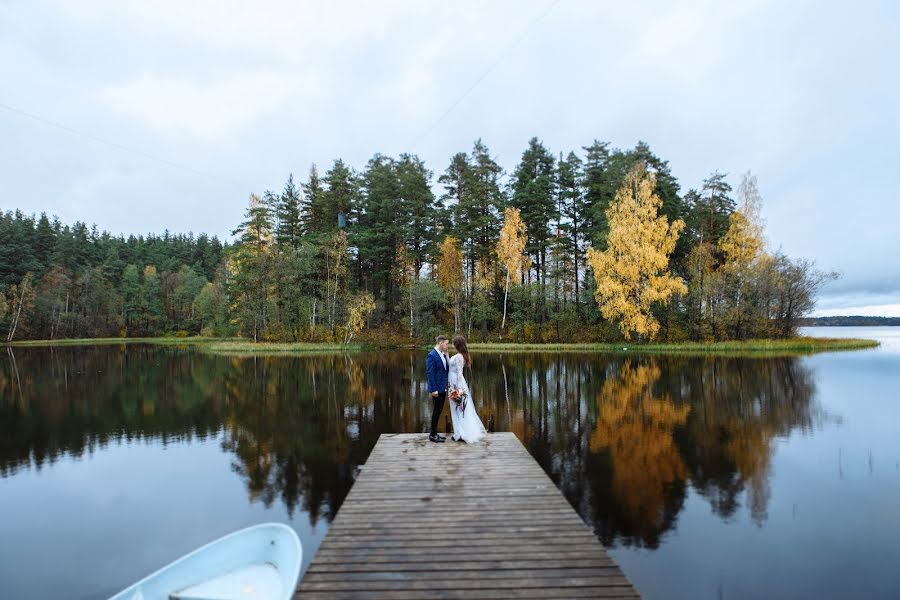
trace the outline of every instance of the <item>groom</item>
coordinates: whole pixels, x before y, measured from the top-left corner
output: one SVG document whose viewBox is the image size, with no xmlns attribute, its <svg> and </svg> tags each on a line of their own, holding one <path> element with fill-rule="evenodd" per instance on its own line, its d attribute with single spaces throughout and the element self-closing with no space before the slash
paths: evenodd
<svg viewBox="0 0 900 600">
<path fill-rule="evenodd" d="M 436 344 L 426 357 L 426 367 L 428 388 L 433 404 L 433 408 L 429 440 L 433 442 L 445 442 L 445 438 L 437 434 L 437 427 L 439 418 L 444 406 L 448 384 L 449 360 L 447 352 L 449 340 L 445 335 L 438 335 L 436 339 Z"/>
</svg>

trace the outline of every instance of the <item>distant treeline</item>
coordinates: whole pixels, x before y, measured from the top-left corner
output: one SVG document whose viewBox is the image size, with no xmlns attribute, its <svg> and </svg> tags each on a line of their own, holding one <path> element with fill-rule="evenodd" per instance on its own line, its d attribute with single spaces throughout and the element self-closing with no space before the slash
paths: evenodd
<svg viewBox="0 0 900 600">
<path fill-rule="evenodd" d="M 623 151 L 598 140 L 576 152 L 554 154 L 534 137 L 508 176 L 479 139 L 469 152 L 456 153 L 437 179 L 416 155 L 373 156 L 360 172 L 339 159 L 322 175 L 314 164 L 302 183 L 289 176 L 281 192 L 254 193 L 230 246 L 206 235 L 112 236 L 80 222 L 70 226 L 53 219 L 10 211 L 0 215 L 0 326 L 8 339 L 179 334 L 242 335 L 255 339 L 348 341 L 355 336 L 388 343 L 428 339 L 437 332 L 462 332 L 475 339 L 531 342 L 636 340 L 712 340 L 789 336 L 814 306 L 817 290 L 832 274 L 819 271 L 812 262 L 765 249 L 756 178 L 746 174 L 735 191 L 723 173 L 713 172 L 698 189 L 684 191 L 667 164 L 642 143 Z"/>
<path fill-rule="evenodd" d="M 799 325 L 804 327 L 813 326 L 900 326 L 900 317 L 891 317 L 861 316 L 858 315 L 854 316 L 813 317 L 805 318 L 799 320 Z"/>
</svg>

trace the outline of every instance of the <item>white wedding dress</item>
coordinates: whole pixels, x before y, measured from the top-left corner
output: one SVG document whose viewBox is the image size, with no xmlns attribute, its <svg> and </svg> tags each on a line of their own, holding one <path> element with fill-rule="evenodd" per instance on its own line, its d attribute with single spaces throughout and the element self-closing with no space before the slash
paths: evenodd
<svg viewBox="0 0 900 600">
<path fill-rule="evenodd" d="M 465 410 L 460 412 L 456 402 L 448 399 L 454 434 L 451 438 L 455 441 L 462 440 L 470 444 L 479 442 L 487 432 L 475 409 L 471 392 L 463 375 L 464 357 L 460 354 L 455 354 L 449 361 L 448 384 L 450 388 L 458 388 L 464 391 L 467 396 Z"/>
</svg>

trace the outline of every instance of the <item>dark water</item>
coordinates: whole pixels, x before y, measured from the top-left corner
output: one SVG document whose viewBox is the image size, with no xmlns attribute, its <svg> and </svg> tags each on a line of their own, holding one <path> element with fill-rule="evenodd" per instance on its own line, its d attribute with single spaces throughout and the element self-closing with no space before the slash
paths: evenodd
<svg viewBox="0 0 900 600">
<path fill-rule="evenodd" d="M 498 429 L 515 432 L 647 598 L 900 598 L 900 335 L 895 327 L 852 332 L 887 340 L 879 350 L 779 359 L 625 357 L 593 354 L 477 354 L 471 385 L 484 421 L 492 414 Z M 266 520 L 290 523 L 301 536 L 307 564 L 380 433 L 423 431 L 430 410 L 424 396 L 423 355 L 411 352 L 386 352 L 348 356 L 220 358 L 188 349 L 141 346 L 20 349 L 0 355 L 0 598 L 102 598 L 202 543 L 241 527 Z"/>
</svg>

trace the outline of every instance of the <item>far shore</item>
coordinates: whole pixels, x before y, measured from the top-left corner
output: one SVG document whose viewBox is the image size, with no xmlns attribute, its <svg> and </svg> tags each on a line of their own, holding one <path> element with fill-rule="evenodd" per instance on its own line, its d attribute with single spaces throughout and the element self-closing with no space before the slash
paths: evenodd
<svg viewBox="0 0 900 600">
<path fill-rule="evenodd" d="M 626 354 L 686 355 L 773 356 L 799 355 L 831 351 L 857 350 L 877 347 L 880 343 L 874 340 L 850 338 L 817 338 L 803 336 L 785 339 L 764 339 L 737 341 L 706 342 L 652 343 L 616 342 L 604 343 L 470 343 L 470 349 L 474 352 L 505 353 L 530 352 L 564 352 Z M 17 341 L 6 345 L 12 347 L 45 347 L 87 345 L 144 344 L 172 346 L 195 346 L 202 351 L 222 355 L 249 356 L 276 355 L 295 355 L 352 352 L 388 348 L 429 349 L 430 345 L 411 344 L 406 346 L 381 346 L 368 343 L 349 344 L 310 342 L 285 343 L 271 342 L 255 342 L 241 338 L 218 338 L 194 336 L 190 337 L 122 338 L 97 338 Z"/>
</svg>

